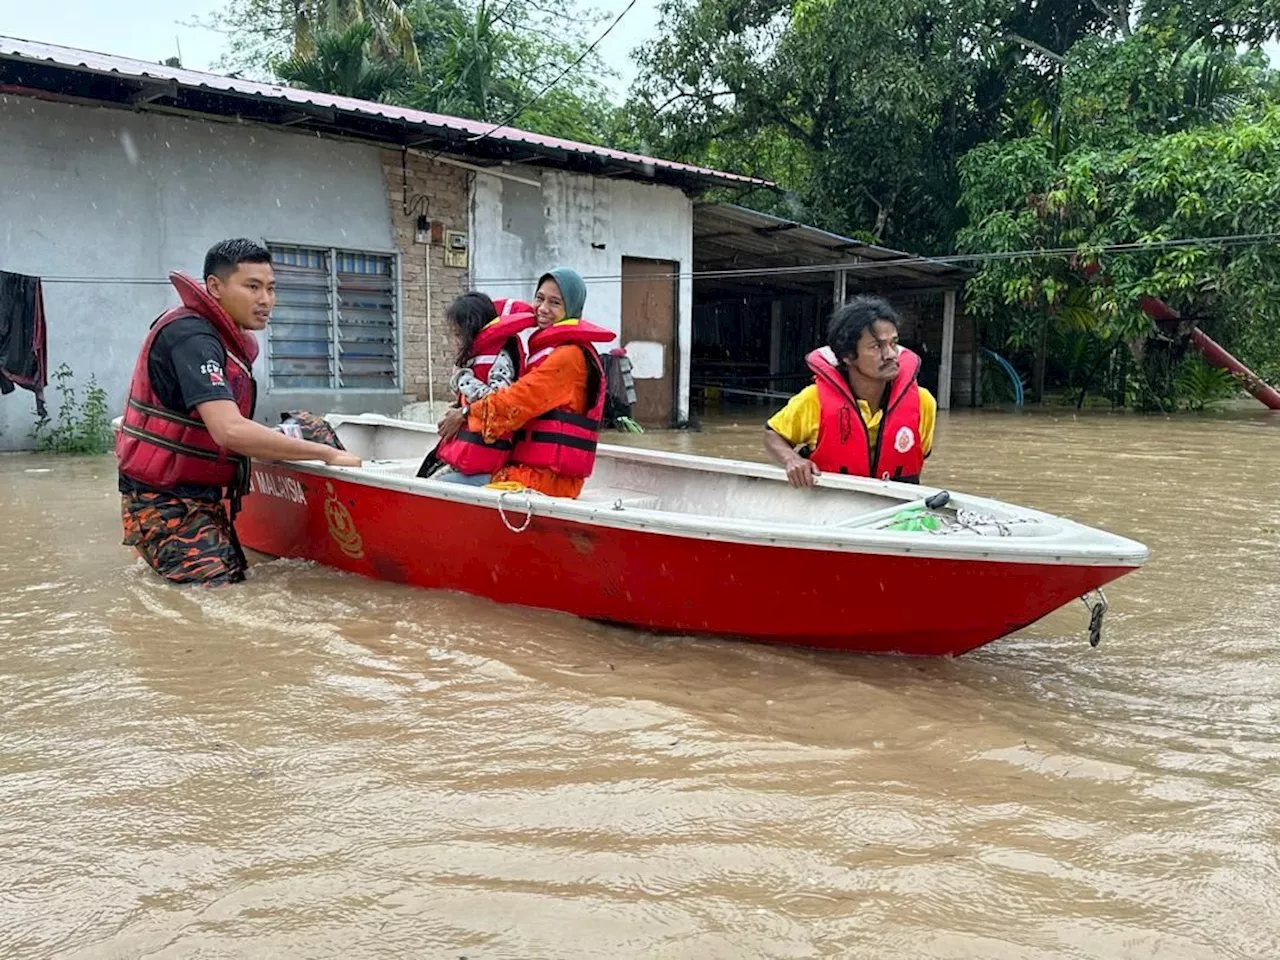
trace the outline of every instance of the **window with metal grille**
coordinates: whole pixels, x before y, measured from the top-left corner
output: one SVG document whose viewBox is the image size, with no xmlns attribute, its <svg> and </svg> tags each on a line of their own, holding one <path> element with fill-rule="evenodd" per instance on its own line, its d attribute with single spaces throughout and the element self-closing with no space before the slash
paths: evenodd
<svg viewBox="0 0 1280 960">
<path fill-rule="evenodd" d="M 276 389 L 396 389 L 399 384 L 397 285 L 394 256 L 312 247 L 271 245 L 277 282 L 277 302 L 268 327 L 270 385 Z"/>
</svg>

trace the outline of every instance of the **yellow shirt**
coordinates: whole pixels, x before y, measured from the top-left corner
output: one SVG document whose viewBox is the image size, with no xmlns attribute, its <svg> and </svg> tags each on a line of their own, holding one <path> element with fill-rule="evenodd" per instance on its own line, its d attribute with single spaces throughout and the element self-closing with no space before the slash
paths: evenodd
<svg viewBox="0 0 1280 960">
<path fill-rule="evenodd" d="M 785 407 L 768 420 L 767 426 L 794 447 L 806 447 L 811 451 L 817 446 L 820 418 L 820 404 L 817 384 L 805 388 L 789 400 Z M 931 452 L 937 408 L 936 400 L 929 391 L 920 387 L 920 435 L 923 454 L 927 457 Z M 873 414 L 868 403 L 860 398 L 857 402 L 872 448 L 876 443 L 884 411 L 878 410 Z"/>
</svg>

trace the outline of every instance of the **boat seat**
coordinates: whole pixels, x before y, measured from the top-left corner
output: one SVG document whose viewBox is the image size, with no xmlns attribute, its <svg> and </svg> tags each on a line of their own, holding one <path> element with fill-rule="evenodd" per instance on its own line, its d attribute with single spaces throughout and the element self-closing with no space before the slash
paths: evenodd
<svg viewBox="0 0 1280 960">
<path fill-rule="evenodd" d="M 622 488 L 599 486 L 586 486 L 576 499 L 580 502 L 595 505 L 612 507 L 620 503 L 624 509 L 657 509 L 659 504 L 658 496 Z"/>
</svg>

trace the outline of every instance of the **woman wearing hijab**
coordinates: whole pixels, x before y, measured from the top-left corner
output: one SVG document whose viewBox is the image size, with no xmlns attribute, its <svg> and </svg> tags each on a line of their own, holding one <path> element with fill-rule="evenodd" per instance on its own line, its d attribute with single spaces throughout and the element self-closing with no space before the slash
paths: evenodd
<svg viewBox="0 0 1280 960">
<path fill-rule="evenodd" d="M 514 445 L 509 463 L 493 475 L 492 483 L 514 482 L 551 496 L 577 497 L 593 468 L 606 392 L 601 362 L 594 343 L 613 341 L 615 333 L 580 319 L 586 298 L 585 282 L 576 271 L 559 267 L 540 277 L 533 303 L 537 327 L 529 338 L 527 369 L 516 382 L 458 410 L 451 410 L 440 423 L 441 437 L 447 439 L 463 427 L 491 442 L 513 433 Z"/>
</svg>

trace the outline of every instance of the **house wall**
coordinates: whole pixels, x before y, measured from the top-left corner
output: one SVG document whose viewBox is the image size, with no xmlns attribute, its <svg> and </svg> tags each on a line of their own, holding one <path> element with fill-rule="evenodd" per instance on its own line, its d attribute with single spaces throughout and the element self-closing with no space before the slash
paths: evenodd
<svg viewBox="0 0 1280 960">
<path fill-rule="evenodd" d="M 687 421 L 689 408 L 689 370 L 692 335 L 692 200 L 680 190 L 672 187 L 552 171 L 541 171 L 511 167 L 508 172 L 535 185 L 478 173 L 474 179 L 471 220 L 474 251 L 472 270 L 476 286 L 496 297 L 532 298 L 537 277 L 556 266 L 569 266 L 583 275 L 587 283 L 586 319 L 619 332 L 622 314 L 622 259 L 630 257 L 672 261 L 679 265 L 675 343 L 668 353 L 676 364 L 677 420 Z"/>
<path fill-rule="evenodd" d="M 469 180 L 473 175 L 466 170 L 430 159 L 418 153 L 382 150 L 381 162 L 386 185 L 386 202 L 396 246 L 401 255 L 403 380 L 407 399 L 443 401 L 447 398 L 454 351 L 445 313 L 450 302 L 467 289 L 468 265 L 450 266 L 446 264 L 446 242 L 448 231 L 469 233 Z M 419 242 L 417 227 L 420 216 L 439 223 L 439 241 L 433 243 L 430 225 L 423 242 Z"/>
<path fill-rule="evenodd" d="M 0 269 L 44 277 L 50 371 L 68 363 L 81 398 L 91 375 L 106 390 L 112 415 L 121 412 L 137 351 L 152 320 L 177 300 L 165 277 L 172 268 L 198 275 L 206 249 L 217 240 L 236 236 L 381 253 L 404 251 L 401 223 L 389 210 L 389 182 L 400 183 L 398 153 L 392 178 L 380 149 L 274 130 L 5 96 L 0 98 L 0 169 L 5 173 L 0 198 Z M 258 419 L 275 423 L 282 409 L 393 413 L 402 406 L 404 391 L 272 392 L 261 367 Z M 0 399 L 0 450 L 26 449 L 35 418 L 32 394 L 20 390 Z M 411 314 L 419 305 L 410 289 L 405 296 L 404 388 L 415 393 L 419 353 Z M 452 174 L 432 182 L 437 210 L 452 202 L 456 218 L 466 219 L 465 183 Z M 48 400 L 53 413 L 61 399 L 51 382 Z M 402 269 L 411 278 L 414 259 L 404 252 Z"/>
</svg>

